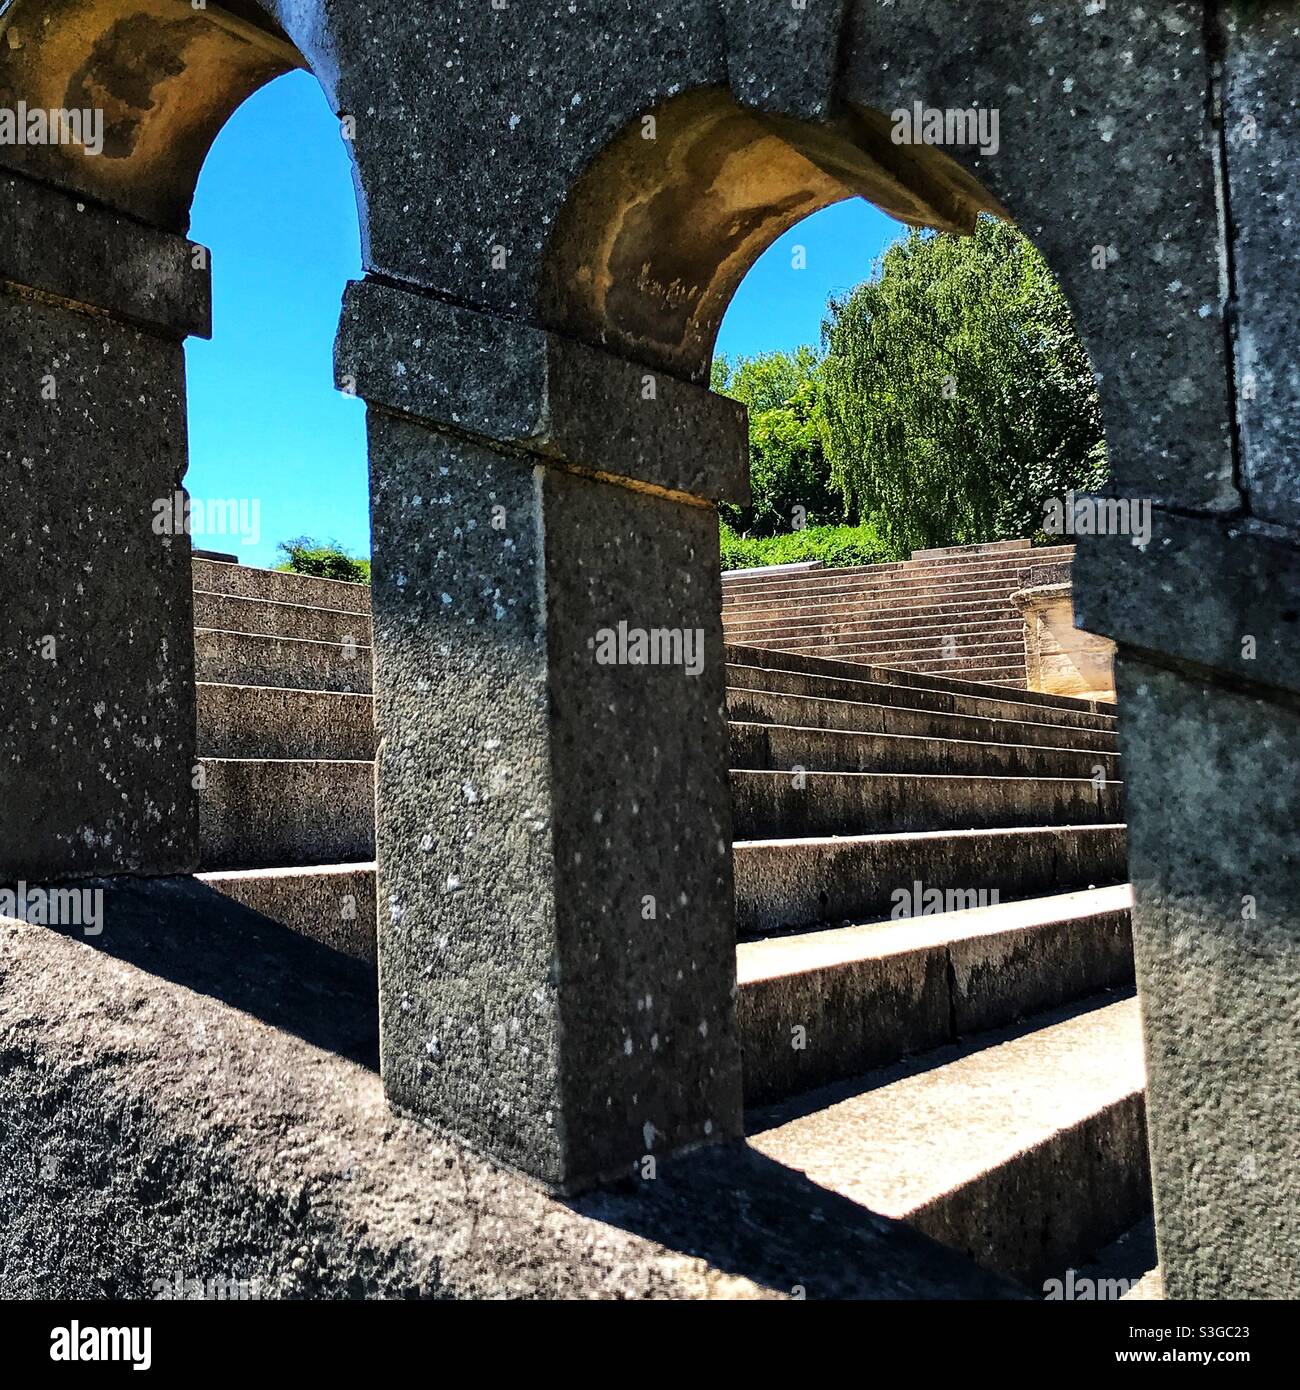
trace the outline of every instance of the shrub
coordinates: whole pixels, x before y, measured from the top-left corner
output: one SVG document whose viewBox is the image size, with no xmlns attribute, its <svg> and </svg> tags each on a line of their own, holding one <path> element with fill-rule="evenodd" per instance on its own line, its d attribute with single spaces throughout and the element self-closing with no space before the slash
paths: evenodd
<svg viewBox="0 0 1300 1390">
<path fill-rule="evenodd" d="M 723 571 L 819 560 L 827 567 L 856 566 L 877 563 L 900 558 L 880 537 L 870 522 L 857 526 L 816 526 L 786 534 L 763 538 L 740 537 L 724 521 L 721 525 L 721 545 L 722 567 Z"/>
<path fill-rule="evenodd" d="M 286 559 L 277 569 L 318 577 L 369 584 L 370 580 L 370 560 L 355 557 L 335 542 L 321 543 L 309 537 L 302 536 L 278 544 L 278 550 Z"/>
</svg>

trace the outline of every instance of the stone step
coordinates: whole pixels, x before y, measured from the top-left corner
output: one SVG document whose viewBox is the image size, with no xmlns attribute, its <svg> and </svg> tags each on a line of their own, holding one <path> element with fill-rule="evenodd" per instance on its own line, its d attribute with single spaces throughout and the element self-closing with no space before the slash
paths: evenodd
<svg viewBox="0 0 1300 1390">
<path fill-rule="evenodd" d="M 211 683 L 370 694 L 372 687 L 372 652 L 370 647 L 197 628 L 194 633 L 196 680 Z"/>
<path fill-rule="evenodd" d="M 1003 902 L 1123 883 L 1127 878 L 1125 828 L 1121 823 L 925 831 L 893 834 L 812 836 L 795 839 L 737 839 L 734 846 L 737 933 L 744 938 L 809 927 L 836 926 L 887 919 L 896 904 L 895 892 L 919 881 L 928 889 L 997 892 Z"/>
<path fill-rule="evenodd" d="M 796 574 L 766 582 L 723 585 L 723 596 L 732 602 L 760 605 L 782 598 L 815 599 L 824 594 L 878 594 L 905 589 L 936 588 L 954 588 L 960 585 L 1017 584 L 1026 571 L 1041 568 L 1030 564 L 962 564 L 930 570 L 908 569 L 886 571 L 814 570 L 807 574 Z"/>
<path fill-rule="evenodd" d="M 779 565 L 750 567 L 723 571 L 722 577 L 724 581 L 732 581 L 749 578 L 765 578 L 773 579 L 783 574 L 799 574 L 816 570 L 821 571 L 824 567 L 820 560 L 790 562 Z"/>
<path fill-rule="evenodd" d="M 754 748 L 768 736 L 753 728 L 733 736 L 734 766 L 789 766 L 790 728 L 811 730 L 817 744 L 829 746 L 819 732 L 839 729 L 849 735 L 878 735 L 945 742 L 942 750 L 965 760 L 972 756 L 958 744 L 979 743 L 1010 746 L 1012 753 L 992 753 L 992 758 L 1018 758 L 1013 749 L 1021 745 L 1068 752 L 1079 761 L 1091 750 L 1105 760 L 1117 752 L 1115 732 L 1034 720 L 1035 708 L 990 701 L 1004 718 L 911 707 L 888 700 L 924 700 L 927 693 L 867 684 L 865 689 L 883 697 L 875 702 L 829 699 L 759 690 L 728 688 L 728 717 L 736 724 L 790 726 L 772 732 L 769 757 L 780 755 L 781 762 L 754 762 Z M 196 687 L 198 714 L 198 753 L 207 757 L 366 760 L 374 757 L 373 698 L 365 694 L 199 682 Z M 888 742 L 862 751 L 873 757 L 894 745 Z M 840 770 L 870 770 L 860 757 Z M 747 679 L 744 667 L 728 672 L 735 682 Z M 802 765 L 831 769 L 806 759 Z M 1032 759 L 1021 766 L 1045 767 Z"/>
<path fill-rule="evenodd" d="M 1000 554 L 1031 549 L 1032 541 L 1025 539 L 1013 539 L 984 543 L 975 543 L 963 545 L 916 550 L 911 552 L 911 560 L 946 558 L 960 556 Z"/>
<path fill-rule="evenodd" d="M 733 770 L 731 776 L 734 835 L 743 840 L 791 837 L 890 835 L 908 832 L 1043 825 L 1093 825 L 1120 820 L 1122 782 L 1060 777 L 984 776 L 873 772 L 801 772 Z M 373 857 L 373 765 L 366 761 L 314 759 L 203 758 L 207 781 L 200 798 L 200 843 L 203 868 L 248 868 L 340 862 Z"/>
<path fill-rule="evenodd" d="M 1137 1000 L 1103 997 L 1090 1005 L 1040 1016 L 1022 1028 L 981 1037 L 749 1114 L 750 1144 L 773 1161 L 806 1174 L 812 1182 L 881 1215 L 908 1222 L 941 1244 L 965 1253 L 982 1265 L 1036 1288 L 1067 1264 L 1080 1264 L 1133 1224 L 1149 1207 L 1142 1045 Z"/>
<path fill-rule="evenodd" d="M 5 1290 L 10 1294 L 74 1296 L 90 1291 L 148 1296 L 153 1278 L 253 1277 L 270 1295 L 323 1299 L 476 1296 L 552 1298 L 770 1298 L 806 1288 L 810 1299 L 1014 1298 L 1015 1286 L 903 1228 L 870 1216 L 733 1141 L 660 1162 L 656 1182 L 622 1181 L 578 1199 L 551 1199 L 542 1187 L 388 1106 L 378 1065 L 375 972 L 279 929 L 199 882 L 174 879 L 111 879 L 105 890 L 105 937 L 89 944 L 41 926 L 4 925 L 5 1131 L 6 1169 Z M 501 1046 L 537 1080 L 540 1064 L 508 1032 Z M 305 1247 L 303 1279 L 291 1281 L 287 1262 Z M 39 1176 L 43 1151 L 58 1158 L 57 1176 Z M 473 980 L 486 994 L 496 978 Z"/>
<path fill-rule="evenodd" d="M 1113 772 L 1117 747 L 1116 733 L 1012 717 L 990 717 L 914 708 L 899 704 L 842 700 L 728 688 L 728 718 L 733 722 L 732 763 L 738 767 L 791 767 L 796 763 L 821 770 L 942 770 L 935 766 L 870 764 L 881 757 L 912 755 L 912 742 L 931 742 L 934 756 L 953 756 L 962 768 L 1029 775 L 1069 775 L 1081 768 L 1087 776 L 1099 762 Z M 363 694 L 198 682 L 198 753 L 204 757 L 368 760 L 374 757 L 373 698 Z M 983 761 L 967 745 L 996 745 Z M 877 687 L 886 698 L 900 695 L 898 687 Z M 804 743 L 819 751 L 794 757 Z M 841 762 L 824 763 L 832 751 Z M 800 741 L 799 730 L 807 730 L 810 738 Z M 1002 711 L 1007 702 L 992 702 Z M 1016 712 L 1033 714 L 1032 706 Z"/>
<path fill-rule="evenodd" d="M 370 616 L 348 611 L 197 590 L 194 590 L 194 621 L 196 627 L 368 647 L 372 644 Z"/>
<path fill-rule="evenodd" d="M 880 574 L 827 571 L 789 578 L 764 585 L 728 586 L 723 595 L 733 606 L 759 608 L 780 602 L 814 602 L 846 599 L 856 595 L 873 594 L 882 597 L 929 589 L 943 591 L 967 587 L 972 589 L 1014 587 L 1032 566 L 993 565 L 956 567 L 927 573 L 903 571 Z"/>
<path fill-rule="evenodd" d="M 768 613 L 776 614 L 819 605 L 852 603 L 861 608 L 884 608 L 934 603 L 953 603 L 959 601 L 1010 602 L 1010 595 L 1023 586 L 1023 575 L 1010 574 L 990 579 L 973 576 L 962 576 L 922 583 L 911 582 L 861 584 L 826 586 L 809 594 L 779 592 L 724 604 L 723 613 L 727 622 Z"/>
<path fill-rule="evenodd" d="M 374 859 L 374 771 L 370 761 L 204 758 L 200 761 L 206 780 L 199 796 L 200 862 L 204 870 L 305 866 L 363 861 Z"/>
<path fill-rule="evenodd" d="M 855 607 L 839 616 L 813 617 L 796 620 L 783 618 L 752 623 L 725 623 L 728 640 L 741 641 L 744 634 L 786 634 L 835 635 L 865 627 L 883 635 L 893 632 L 905 632 L 931 628 L 939 630 L 958 630 L 964 627 L 983 624 L 1007 624 L 1014 620 L 1000 611 L 991 612 L 985 607 L 977 605 L 969 607 L 953 607 L 883 615 Z M 1017 614 L 1014 622 L 1024 622 Z"/>
<path fill-rule="evenodd" d="M 729 662 L 726 668 L 727 687 L 770 693 L 866 704 L 893 705 L 926 711 L 1020 720 L 1114 733 L 1115 720 L 1084 711 L 1074 712 L 1040 704 L 1023 697 L 1033 693 L 1019 691 L 995 692 L 986 690 L 982 695 L 961 687 L 969 683 L 948 683 L 954 688 L 944 689 L 937 684 L 932 688 L 887 678 L 898 673 L 864 664 L 856 667 L 841 662 L 837 669 L 845 673 L 830 677 L 772 666 L 753 665 L 748 657 L 745 662 Z"/>
<path fill-rule="evenodd" d="M 1011 691 L 1027 690 L 1027 673 L 1023 662 L 1015 665 L 1002 665 L 995 659 L 961 663 L 943 662 L 942 674 L 954 676 L 973 686 L 982 684 L 994 688 Z M 915 663 L 899 660 L 893 664 L 892 669 L 904 674 L 939 674 L 930 663 Z M 856 658 L 851 655 L 834 653 L 833 649 L 829 654 L 848 663 L 859 661 L 869 664 L 875 669 L 881 669 L 874 658 Z"/>
<path fill-rule="evenodd" d="M 1018 693 L 1025 689 L 1025 663 L 1005 655 L 973 658 L 960 656 L 934 663 L 927 659 L 895 658 L 883 662 L 876 655 L 858 655 L 832 647 L 808 651 L 792 651 L 792 655 L 821 655 L 848 664 L 861 664 L 876 672 L 891 671 L 904 675 L 933 675 L 959 679 L 969 685 L 1001 686 Z"/>
<path fill-rule="evenodd" d="M 887 581 L 937 577 L 968 572 L 1018 572 L 1042 564 L 1067 564 L 1072 561 L 1075 548 L 1072 544 L 1033 548 L 1003 555 L 956 556 L 945 558 L 882 563 L 876 565 L 823 568 L 799 573 L 758 573 L 732 578 L 723 574 L 724 593 L 743 593 L 788 586 L 808 588 L 827 583 L 883 580 Z"/>
<path fill-rule="evenodd" d="M 869 677 L 863 675 L 866 664 L 848 663 L 796 653 L 784 653 L 726 643 L 725 659 L 729 663 L 757 667 L 770 670 L 793 671 L 820 677 L 847 677 L 854 680 L 873 679 L 889 684 L 900 684 L 915 688 L 986 697 L 990 694 L 984 686 L 941 676 L 901 672 L 883 667 Z M 1011 696 L 1018 701 L 1042 706 L 1046 708 L 1086 713 L 1110 721 L 1105 727 L 1113 727 L 1114 706 L 1103 702 L 1033 691 L 1016 690 Z"/>
<path fill-rule="evenodd" d="M 921 635 L 917 637 L 893 637 L 867 640 L 838 638 L 817 640 L 803 636 L 791 639 L 769 639 L 765 645 L 768 650 L 798 652 L 816 655 L 824 651 L 839 653 L 838 659 L 869 659 L 883 665 L 940 659 L 961 660 L 979 656 L 1023 657 L 1023 633 L 1018 628 L 1014 633 L 1006 631 L 989 631 L 958 636 L 950 633 Z"/>
<path fill-rule="evenodd" d="M 857 624 L 843 631 L 821 633 L 774 628 L 766 635 L 739 634 L 730 632 L 724 633 L 726 644 L 744 645 L 767 651 L 790 651 L 805 647 L 852 645 L 862 643 L 878 643 L 883 647 L 905 648 L 918 642 L 938 646 L 950 638 L 967 644 L 973 641 L 1020 641 L 1023 648 L 1023 624 L 988 620 L 979 620 L 970 624 L 925 623 L 877 630 L 868 624 Z"/>
<path fill-rule="evenodd" d="M 1109 754 L 1117 752 L 1117 734 L 1113 731 L 1037 721 L 1033 706 L 1014 706 L 1023 717 L 993 717 L 911 707 L 901 704 L 832 699 L 743 688 L 743 672 L 727 688 L 726 705 L 729 720 L 738 723 L 753 723 L 917 737 L 1089 750 Z M 888 693 L 899 694 L 897 687 L 876 687 Z M 1000 707 L 1006 702 L 991 702 Z"/>
<path fill-rule="evenodd" d="M 824 642 L 800 638 L 787 641 L 768 641 L 766 650 L 784 650 L 814 654 L 825 649 L 846 655 L 877 660 L 886 666 L 896 659 L 908 661 L 939 659 L 944 646 L 942 637 L 925 635 L 914 643 L 905 639 L 853 640 L 836 639 Z M 1018 629 L 1013 636 L 996 633 L 975 634 L 956 643 L 958 650 L 956 660 L 974 656 L 1023 656 L 1023 634 Z"/>
<path fill-rule="evenodd" d="M 733 770 L 730 774 L 734 833 L 739 840 L 840 835 L 892 834 L 921 831 L 1103 824 L 1122 820 L 1122 782 L 1095 783 L 1087 778 L 946 775 L 910 773 L 806 772 Z"/>
<path fill-rule="evenodd" d="M 194 588 L 204 591 L 272 601 L 298 604 L 370 615 L 370 585 L 313 577 L 290 572 L 196 559 L 192 562 Z"/>
<path fill-rule="evenodd" d="M 889 668 L 903 673 L 922 674 L 952 674 L 971 684 L 980 684 L 1013 691 L 1028 688 L 1024 663 L 1006 664 L 1008 659 L 1004 657 L 967 658 L 960 655 L 937 663 L 926 660 L 913 660 L 902 657 L 891 658 Z M 877 657 L 856 657 L 848 653 L 835 653 L 832 648 L 831 655 L 848 663 L 860 661 L 879 668 Z"/>
<path fill-rule="evenodd" d="M 373 723 L 373 698 L 365 694 L 200 682 L 196 684 L 198 753 L 201 757 L 252 759 L 304 759 L 369 760 L 374 758 L 376 738 Z"/>
<path fill-rule="evenodd" d="M 1132 982 L 1131 887 L 1122 885 L 1024 900 L 742 942 L 738 945 L 738 1023 L 743 1049 L 746 1105 L 771 1103 L 947 1043 Z M 947 901 L 962 904 L 975 898 L 961 894 Z M 925 911 L 923 902 L 906 908 Z"/>
<path fill-rule="evenodd" d="M 985 617 L 961 623 L 936 622 L 929 619 L 903 625 L 877 628 L 868 620 L 859 620 L 842 628 L 820 632 L 810 629 L 794 629 L 777 625 L 762 631 L 747 629 L 742 632 L 726 631 L 723 637 L 728 644 L 744 645 L 767 651 L 816 651 L 823 647 L 852 648 L 863 650 L 902 651 L 931 647 L 937 649 L 950 642 L 971 645 L 991 643 L 1018 643 L 1023 650 L 1025 628 L 1020 620 Z"/>
<path fill-rule="evenodd" d="M 816 627 L 790 627 L 778 624 L 762 630 L 745 629 L 741 632 L 727 631 L 728 640 L 738 640 L 742 637 L 751 644 L 773 649 L 830 644 L 840 646 L 858 644 L 879 646 L 882 650 L 905 649 L 921 645 L 938 646 L 948 639 L 967 643 L 991 640 L 1023 642 L 1023 620 L 998 616 L 976 616 L 959 623 L 928 619 L 878 627 L 866 616 L 861 615 L 852 622 L 828 627 L 820 632 Z"/>
<path fill-rule="evenodd" d="M 751 607 L 782 600 L 815 600 L 824 595 L 848 596 L 857 593 L 889 594 L 931 588 L 941 589 L 968 586 L 1019 586 L 1031 571 L 1049 565 L 1064 569 L 1072 563 L 1072 554 L 1053 554 L 1018 563 L 982 563 L 929 567 L 911 567 L 883 573 L 825 570 L 775 579 L 769 582 L 752 581 L 741 584 L 724 585 L 724 602 Z"/>
<path fill-rule="evenodd" d="M 795 570 L 784 566 L 765 566 L 741 570 L 723 571 L 721 576 L 724 593 L 741 592 L 757 587 L 772 586 L 790 579 L 796 583 L 805 583 L 817 580 L 855 579 L 903 571 L 910 561 L 889 561 L 870 565 L 850 566 L 833 566 L 817 565 Z"/>
<path fill-rule="evenodd" d="M 371 861 L 287 868 L 264 868 L 201 873 L 196 876 L 201 882 L 267 917 L 347 955 L 373 963 L 376 958 L 375 863 Z"/>
<path fill-rule="evenodd" d="M 793 778 L 797 767 L 816 772 L 939 774 L 957 777 L 1103 779 L 1115 781 L 1119 770 L 1118 753 L 1057 746 L 998 742 L 947 737 L 916 737 L 892 731 L 874 733 L 765 723 L 730 722 L 730 767 L 739 770 L 774 770 Z"/>
<path fill-rule="evenodd" d="M 1026 670 L 1022 652 L 986 650 L 978 654 L 960 653 L 954 657 L 930 658 L 897 654 L 885 658 L 873 653 L 860 653 L 832 648 L 828 653 L 829 658 L 849 661 L 860 660 L 874 665 L 883 664 L 902 671 L 923 674 L 939 674 L 978 683 L 1018 685 L 1025 677 Z"/>
</svg>

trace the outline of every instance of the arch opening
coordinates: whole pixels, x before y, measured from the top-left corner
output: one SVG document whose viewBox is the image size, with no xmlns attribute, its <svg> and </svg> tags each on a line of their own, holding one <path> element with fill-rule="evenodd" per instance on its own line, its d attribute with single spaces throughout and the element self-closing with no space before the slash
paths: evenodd
<svg viewBox="0 0 1300 1390">
<path fill-rule="evenodd" d="M 364 414 L 356 397 L 334 390 L 332 354 L 342 289 L 361 273 L 360 238 L 346 152 L 337 123 L 309 74 L 285 74 L 247 100 L 217 136 L 199 179 L 191 233 L 213 249 L 213 340 L 187 344 L 190 467 L 187 476 L 194 563 L 195 686 L 200 867 L 207 885 L 306 936 L 367 962 L 375 959 L 373 865 L 375 854 L 373 672 L 369 587 L 369 496 Z"/>
<path fill-rule="evenodd" d="M 632 123 L 591 162 L 569 198 L 552 234 L 539 291 L 540 313 L 548 325 L 693 381 L 707 382 L 714 341 L 728 304 L 748 270 L 772 242 L 807 215 L 850 197 L 861 196 L 905 224 L 968 232 L 981 210 L 1004 215 L 999 203 L 952 158 L 934 146 L 899 147 L 890 139 L 890 122 L 882 112 L 853 109 L 832 125 L 815 127 L 745 111 L 724 88 L 709 88 L 678 95 Z"/>
<path fill-rule="evenodd" d="M 42 671 L 33 699 L 63 744 L 14 758 L 67 768 L 68 785 L 50 780 L 51 817 L 44 830 L 10 837 L 24 873 L 69 877 L 100 871 L 157 874 L 239 870 L 265 895 L 265 870 L 324 866 L 321 884 L 280 885 L 278 898 L 244 899 L 283 921 L 282 905 L 299 898 L 301 924 L 333 922 L 338 946 L 373 956 L 373 875 L 327 872 L 374 856 L 369 600 L 362 585 L 307 581 L 275 571 L 275 543 L 307 531 L 333 536 L 327 511 L 313 511 L 324 491 L 320 455 L 337 443 L 335 476 L 349 476 L 352 507 L 368 519 L 364 427 L 356 401 L 333 391 L 332 352 L 342 286 L 360 267 L 355 163 L 302 52 L 253 0 L 195 7 L 186 0 L 10 0 L 0 7 L 0 109 L 95 113 L 95 138 L 5 145 L 16 205 L 45 208 L 52 234 L 76 249 L 65 283 L 21 282 L 4 298 L 5 328 L 21 346 L 13 388 L 21 402 L 48 384 L 50 408 L 16 421 L 19 455 L 37 458 L 26 544 L 44 561 L 33 590 L 22 595 L 23 630 L 50 634 L 61 669 Z M 322 250 L 332 231 L 346 246 L 323 293 L 248 255 L 250 244 L 265 255 L 270 230 L 254 227 L 242 251 L 225 257 L 243 210 L 236 188 L 221 219 L 200 199 L 196 235 L 216 231 L 215 345 L 184 340 L 208 330 L 209 248 L 187 243 L 201 171 L 250 97 L 275 103 L 274 82 L 298 73 L 339 153 L 321 177 L 333 180 L 329 225 L 300 183 L 298 217 Z M 288 325 L 238 338 L 230 314 L 245 322 L 295 291 Z M 314 419 L 290 424 L 286 401 L 312 391 Z M 261 355 L 242 382 L 243 398 L 231 392 L 232 357 Z M 101 746 L 93 788 L 77 764 L 80 748 Z M 368 529 L 362 520 L 339 538 L 366 554 Z M 57 494 L 41 481 L 47 469 L 64 470 L 70 485 Z M 190 555 L 192 549 L 252 560 L 258 568 Z M 288 158 L 267 182 L 289 181 Z M 300 233 L 297 257 L 316 259 Z M 125 644 L 105 640 L 110 628 L 127 633 Z M 62 537 L 57 556 L 40 537 Z"/>
</svg>

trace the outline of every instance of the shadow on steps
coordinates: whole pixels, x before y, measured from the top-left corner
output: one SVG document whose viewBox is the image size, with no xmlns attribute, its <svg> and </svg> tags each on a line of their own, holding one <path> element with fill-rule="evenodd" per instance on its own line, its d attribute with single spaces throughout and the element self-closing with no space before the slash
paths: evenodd
<svg viewBox="0 0 1300 1390">
<path fill-rule="evenodd" d="M 712 1268 L 756 1282 L 793 1297 L 809 1299 L 1026 1299 L 1025 1289 L 902 1223 L 871 1211 L 819 1185 L 800 1172 L 771 1159 L 746 1144 L 726 1144 L 699 1150 L 665 1162 L 653 1183 L 630 1179 L 571 1201 L 571 1209 L 707 1262 Z"/>
<path fill-rule="evenodd" d="M 272 923 L 188 878 L 83 882 L 106 893 L 101 936 L 43 927 L 16 928 L 0 1004 L 22 1040 L 0 1071 L 15 1152 L 54 1154 L 56 1179 L 38 1181 L 39 1164 L 14 1165 L 12 1191 L 0 1203 L 27 1222 L 10 1244 L 40 1258 L 14 1257 L 0 1285 L 24 1296 L 148 1297 L 154 1274 L 177 1269 L 258 1279 L 288 1297 L 736 1297 L 1018 1299 L 1022 1291 L 897 1222 L 875 1215 L 738 1141 L 663 1161 L 655 1182 L 624 1181 L 567 1201 L 384 1104 L 374 1066 L 376 1030 L 374 976 L 366 967 Z M 192 1027 L 213 1044 L 194 1053 L 177 1028 Z"/>
<path fill-rule="evenodd" d="M 76 927 L 48 927 L 151 974 L 219 1001 L 341 1057 L 378 1072 L 378 993 L 374 968 L 292 931 L 190 877 L 153 878 L 120 877 L 57 885 L 66 889 L 103 890 L 102 931 L 89 937 Z"/>
</svg>

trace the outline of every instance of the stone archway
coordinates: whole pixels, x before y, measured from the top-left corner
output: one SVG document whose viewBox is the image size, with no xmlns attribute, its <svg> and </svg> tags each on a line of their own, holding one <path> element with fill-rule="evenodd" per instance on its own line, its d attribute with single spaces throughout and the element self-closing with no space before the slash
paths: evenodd
<svg viewBox="0 0 1300 1390">
<path fill-rule="evenodd" d="M 1127 715 L 1123 725 L 1134 855 L 1138 968 L 1147 1033 L 1152 1139 L 1163 1267 L 1171 1294 L 1275 1288 L 1283 1268 L 1270 1250 L 1263 1193 L 1233 1179 L 1279 1143 L 1252 1118 L 1262 1095 L 1279 1105 L 1285 1084 L 1226 1021 L 1251 991 L 1273 1001 L 1254 1023 L 1288 1056 L 1281 992 L 1298 965 L 1286 850 L 1289 800 L 1249 772 L 1265 756 L 1297 757 L 1288 644 L 1297 574 L 1287 468 L 1238 378 L 1259 358 L 1241 347 L 1271 323 L 1259 249 L 1280 232 L 1282 198 L 1259 191 L 1256 139 L 1236 136 L 1238 120 L 1258 124 L 1247 97 L 1283 24 L 1168 13 L 1157 30 L 1136 16 L 1009 10 L 994 16 L 943 6 L 835 6 L 794 17 L 778 3 L 722 6 L 730 95 L 705 86 L 646 109 L 673 142 L 665 151 L 633 119 L 589 162 L 551 239 L 538 278 L 537 313 L 559 330 L 698 380 L 726 287 L 764 232 L 816 204 L 829 177 L 856 192 L 889 186 L 861 163 L 876 154 L 937 226 L 981 206 L 961 178 L 935 190 L 933 165 L 883 146 L 879 113 L 916 102 L 1000 109 L 1004 142 L 997 155 L 957 157 L 1043 250 L 1071 300 L 1100 381 L 1116 493 L 1152 502 L 1157 520 L 1154 544 L 1140 551 L 1114 536 L 1083 545 L 1077 570 L 1080 625 L 1116 637 Z M 1249 826 L 1218 845 L 1206 802 L 1224 797 L 1249 808 Z M 1215 1239 L 1226 1209 L 1250 1232 L 1239 1250 Z M 1271 899 L 1268 926 L 1238 929 L 1257 904 L 1243 877 Z M 801 185 L 782 181 L 793 150 L 811 166 Z M 1233 246 L 1253 248 L 1255 280 L 1240 277 Z M 1271 143 L 1289 120 L 1273 101 Z M 767 146 L 762 175 L 743 154 Z M 1236 1116 L 1227 1128 L 1214 1116 L 1222 1103 Z M 1209 770 L 1193 749 L 1214 749 Z M 728 159 L 738 179 L 725 189 Z"/>
<path fill-rule="evenodd" d="M 1296 487 L 1282 427 L 1295 392 L 1273 372 L 1273 406 L 1241 412 L 1236 380 L 1247 360 L 1284 360 L 1295 291 L 1267 278 L 1297 196 L 1294 175 L 1273 172 L 1295 124 L 1282 11 L 1237 18 L 1207 4 L 1138 9 L 833 0 L 797 9 L 783 0 L 673 0 L 648 13 L 621 5 L 337 7 L 286 0 L 200 11 L 169 1 L 46 6 L 40 39 L 23 37 L 16 0 L 0 43 L 0 100 L 41 99 L 124 59 L 126 105 L 138 87 L 134 42 L 115 21 L 143 22 L 163 99 L 118 123 L 129 156 L 110 177 L 3 152 L 2 326 L 11 369 L 0 386 L 0 453 L 16 484 L 5 548 L 18 621 L 5 647 L 19 678 L 5 720 L 5 872 L 166 874 L 193 868 L 193 810 L 176 797 L 194 717 L 167 693 L 187 685 L 188 586 L 179 557 L 123 550 L 132 517 L 181 478 L 179 336 L 205 327 L 206 298 L 183 233 L 184 180 L 219 109 L 302 53 L 340 112 L 354 114 L 367 276 L 345 302 L 338 369 L 369 403 L 380 733 L 378 839 L 385 1082 L 390 1098 L 555 1187 L 582 1186 L 642 1159 L 739 1133 L 727 796 L 718 675 L 596 666 L 589 643 L 611 625 L 696 629 L 720 651 L 713 503 L 744 485 L 742 421 L 695 382 L 705 334 L 689 335 L 670 287 L 699 266 L 666 227 L 682 200 L 647 205 L 622 250 L 658 243 L 679 257 L 642 284 L 634 256 L 608 262 L 589 250 L 584 173 L 673 97 L 700 105 L 659 168 L 753 138 L 776 161 L 806 161 L 805 211 L 836 185 L 888 178 L 927 220 L 962 219 L 976 180 L 1042 249 L 1074 305 L 1101 387 L 1116 488 L 1156 504 L 1152 548 L 1089 544 L 1077 566 L 1080 621 L 1119 640 L 1143 997 L 1163 1263 L 1171 1294 L 1270 1293 L 1294 1286 L 1293 1252 L 1277 1241 L 1278 1213 L 1300 1202 L 1287 1131 L 1259 1117 L 1295 1113 L 1294 1039 L 1284 1026 L 1299 953 L 1294 902 Z M 998 155 L 894 159 L 870 115 L 910 103 L 1001 111 Z M 716 209 L 706 302 L 784 215 L 761 190 Z M 211 111 L 170 103 L 190 59 L 216 74 Z M 49 411 L 40 391 L 53 359 L 90 409 Z M 1260 146 L 1230 135 L 1252 102 L 1270 114 Z M 579 271 L 603 267 L 614 276 L 597 297 L 566 294 Z M 40 666 L 34 640 L 65 633 L 62 661 Z M 565 273 L 557 231 L 571 214 L 582 225 Z M 726 232 L 733 210 L 758 208 L 751 231 Z M 1270 1181 L 1239 1180 L 1254 1153 Z M 1261 907 L 1242 931 L 1242 895 Z"/>
</svg>

